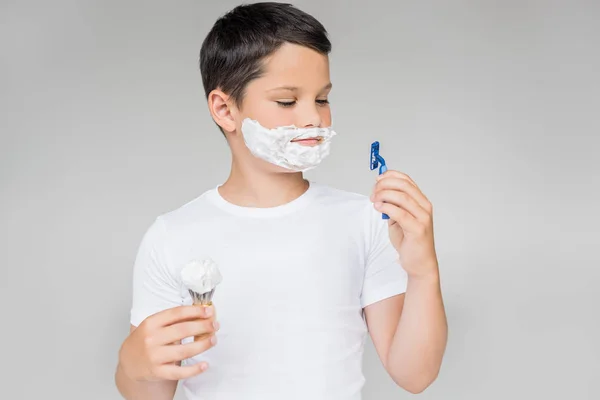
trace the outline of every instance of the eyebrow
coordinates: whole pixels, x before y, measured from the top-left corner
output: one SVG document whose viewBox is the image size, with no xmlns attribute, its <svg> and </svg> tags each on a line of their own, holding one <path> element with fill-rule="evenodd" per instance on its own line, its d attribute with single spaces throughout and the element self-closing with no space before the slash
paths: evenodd
<svg viewBox="0 0 600 400">
<path fill-rule="evenodd" d="M 292 86 L 281 86 L 279 87 L 278 87 L 268 90 L 268 92 L 280 90 L 284 90 L 289 91 L 296 92 L 300 89 L 298 87 Z M 332 83 L 330 82 L 321 89 L 321 91 L 327 90 L 332 88 Z"/>
</svg>

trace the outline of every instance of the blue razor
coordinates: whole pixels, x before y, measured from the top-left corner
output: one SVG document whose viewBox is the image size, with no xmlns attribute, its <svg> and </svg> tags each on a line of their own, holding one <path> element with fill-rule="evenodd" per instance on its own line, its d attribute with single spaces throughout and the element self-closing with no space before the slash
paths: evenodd
<svg viewBox="0 0 600 400">
<path fill-rule="evenodd" d="M 370 163 L 370 170 L 374 170 L 379 167 L 379 175 L 380 175 L 387 171 L 386 163 L 383 157 L 379 153 L 380 145 L 378 141 L 376 141 L 371 144 Z M 382 214 L 382 219 L 389 219 L 389 216 L 386 214 Z"/>
</svg>

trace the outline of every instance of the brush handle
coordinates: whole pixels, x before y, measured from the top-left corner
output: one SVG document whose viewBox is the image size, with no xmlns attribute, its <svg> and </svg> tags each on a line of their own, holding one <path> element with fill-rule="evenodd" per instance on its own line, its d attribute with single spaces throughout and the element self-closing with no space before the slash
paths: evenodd
<svg viewBox="0 0 600 400">
<path fill-rule="evenodd" d="M 212 333 L 205 333 L 198 335 L 194 336 L 194 342 L 203 340 L 212 335 Z M 197 303 L 192 304 L 197 307 L 208 307 L 213 305 L 212 301 L 209 302 L 205 304 Z M 213 321 L 215 320 L 215 315 L 214 315 L 209 318 L 209 319 Z"/>
<path fill-rule="evenodd" d="M 380 167 L 379 171 L 379 175 L 380 175 L 387 171 L 387 168 L 385 164 L 381 164 Z M 385 220 L 389 220 L 389 216 L 386 214 L 382 214 L 382 219 Z"/>
</svg>

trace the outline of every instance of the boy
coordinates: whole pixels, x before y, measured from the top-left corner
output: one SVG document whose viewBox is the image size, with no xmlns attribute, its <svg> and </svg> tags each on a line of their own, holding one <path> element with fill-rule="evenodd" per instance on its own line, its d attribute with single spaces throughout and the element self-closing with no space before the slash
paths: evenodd
<svg viewBox="0 0 600 400">
<path fill-rule="evenodd" d="M 392 170 L 379 177 L 370 198 L 305 181 L 302 172 L 314 167 L 327 155 L 333 135 L 328 95 L 331 88 L 328 57 L 331 47 L 325 28 L 311 16 L 287 4 L 261 3 L 237 7 L 217 21 L 201 46 L 200 65 L 210 113 L 227 140 L 232 152 L 231 174 L 225 183 L 179 208 L 158 217 L 144 236 L 135 262 L 131 332 L 121 347 L 115 383 L 125 399 L 172 399 L 180 379 L 188 399 L 360 399 L 363 385 L 362 357 L 366 333 L 370 334 L 383 365 L 398 385 L 415 394 L 425 389 L 437 376 L 445 349 L 447 329 L 433 236 L 431 204 L 407 175 Z M 204 258 L 216 260 L 223 277 L 210 307 L 194 307 L 180 277 L 181 267 L 191 260 Z M 195 341 L 190 338 L 204 334 L 207 338 Z M 389 223 L 382 219 L 382 213 L 389 215 Z M 293 126 L 306 130 L 279 128 Z"/>
</svg>

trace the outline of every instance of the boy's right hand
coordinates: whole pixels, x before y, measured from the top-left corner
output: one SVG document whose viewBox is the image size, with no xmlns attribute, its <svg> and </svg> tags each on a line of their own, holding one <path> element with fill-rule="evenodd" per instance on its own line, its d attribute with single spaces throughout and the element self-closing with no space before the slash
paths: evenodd
<svg viewBox="0 0 600 400">
<path fill-rule="evenodd" d="M 141 381 L 178 380 L 194 376 L 206 370 L 208 366 L 204 362 L 188 366 L 179 366 L 180 361 L 197 355 L 216 345 L 216 338 L 214 334 L 218 329 L 218 324 L 214 318 L 214 307 L 196 306 L 181 306 L 162 311 L 147 318 L 136 328 L 132 331 L 121 347 L 119 354 L 119 362 L 124 373 L 132 380 Z M 179 343 L 184 338 L 201 335 L 208 334 L 203 339 L 184 344 Z"/>
</svg>

